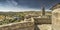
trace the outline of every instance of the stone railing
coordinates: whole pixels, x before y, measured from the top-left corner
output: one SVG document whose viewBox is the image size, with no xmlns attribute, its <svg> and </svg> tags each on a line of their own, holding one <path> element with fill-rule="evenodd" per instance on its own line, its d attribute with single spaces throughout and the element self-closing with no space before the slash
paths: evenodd
<svg viewBox="0 0 60 30">
<path fill-rule="evenodd" d="M 23 22 L 12 23 L 4 25 L 0 25 L 0 30 L 34 30 L 34 21 L 21 21 Z"/>
</svg>

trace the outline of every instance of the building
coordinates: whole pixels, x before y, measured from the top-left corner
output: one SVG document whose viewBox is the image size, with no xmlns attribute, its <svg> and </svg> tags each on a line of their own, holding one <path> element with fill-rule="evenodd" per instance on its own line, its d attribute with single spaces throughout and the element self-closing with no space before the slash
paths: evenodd
<svg viewBox="0 0 60 30">
<path fill-rule="evenodd" d="M 52 29 L 55 30 L 60 30 L 60 3 L 59 3 L 55 5 L 50 9 L 53 10 L 52 13 Z"/>
<path fill-rule="evenodd" d="M 59 8 L 60 10 L 60 3 L 58 3 L 52 7 L 51 10 L 54 10 Z"/>
<path fill-rule="evenodd" d="M 45 14 L 45 8 L 43 6 L 42 11 L 42 16 L 46 15 Z"/>
<path fill-rule="evenodd" d="M 51 16 L 45 14 L 45 8 L 43 6 L 42 10 L 42 14 L 39 18 L 37 17 L 34 18 L 36 24 L 51 24 Z"/>
<path fill-rule="evenodd" d="M 30 14 L 25 16 L 25 19 L 28 19 L 32 17 L 33 19 L 34 17 L 35 24 L 48 24 L 46 23 L 51 24 L 51 15 L 46 15 L 45 10 L 45 6 L 44 8 L 43 6 L 41 15 L 36 15 L 38 14 L 34 15 L 36 14 Z M 41 12 L 41 11 L 40 10 L 40 12 Z"/>
</svg>

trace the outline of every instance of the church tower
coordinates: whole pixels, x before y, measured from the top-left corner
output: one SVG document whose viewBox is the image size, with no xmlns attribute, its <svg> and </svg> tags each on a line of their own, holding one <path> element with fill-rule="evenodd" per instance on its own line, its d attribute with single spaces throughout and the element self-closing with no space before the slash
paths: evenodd
<svg viewBox="0 0 60 30">
<path fill-rule="evenodd" d="M 42 16 L 46 15 L 45 14 L 45 7 L 43 7 L 42 10 Z"/>
</svg>

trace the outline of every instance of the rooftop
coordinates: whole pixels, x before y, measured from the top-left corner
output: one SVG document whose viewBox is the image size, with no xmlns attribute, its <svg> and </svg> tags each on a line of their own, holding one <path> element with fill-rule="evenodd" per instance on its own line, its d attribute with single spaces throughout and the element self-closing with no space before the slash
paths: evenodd
<svg viewBox="0 0 60 30">
<path fill-rule="evenodd" d="M 51 10 L 55 10 L 54 9 L 60 8 L 60 3 L 58 3 L 52 7 Z"/>
</svg>

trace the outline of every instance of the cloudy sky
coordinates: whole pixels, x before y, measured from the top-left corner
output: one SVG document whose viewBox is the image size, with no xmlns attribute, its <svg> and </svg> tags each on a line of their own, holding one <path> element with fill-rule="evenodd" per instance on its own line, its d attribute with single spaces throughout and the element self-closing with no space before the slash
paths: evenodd
<svg viewBox="0 0 60 30">
<path fill-rule="evenodd" d="M 57 3 L 60 3 L 60 0 L 0 0 L 0 11 L 27 11 L 32 10 L 30 11 L 34 10 L 32 11 L 38 10 L 42 10 L 40 9 L 44 6 L 46 9 L 47 10 L 48 10 L 54 5 Z"/>
</svg>

